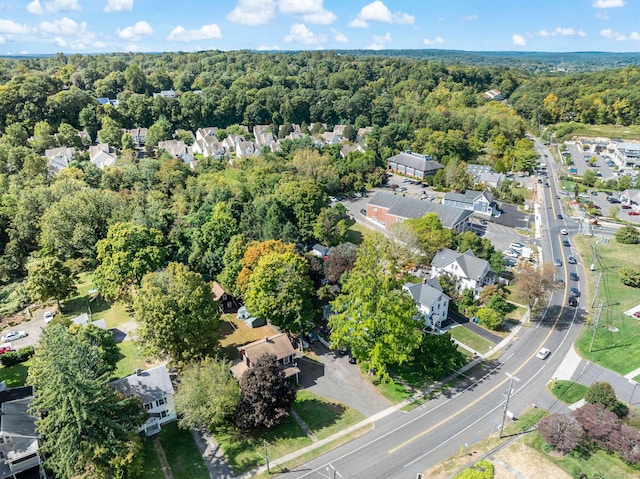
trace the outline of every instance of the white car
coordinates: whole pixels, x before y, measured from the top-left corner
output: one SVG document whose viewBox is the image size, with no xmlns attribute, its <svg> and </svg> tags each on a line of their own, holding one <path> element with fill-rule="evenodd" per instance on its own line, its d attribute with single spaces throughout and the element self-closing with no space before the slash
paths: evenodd
<svg viewBox="0 0 640 479">
<path fill-rule="evenodd" d="M 510 249 L 504 252 L 504 256 L 511 258 L 519 258 L 520 255 L 515 251 Z"/>
<path fill-rule="evenodd" d="M 54 317 L 53 312 L 49 311 L 46 311 L 43 316 L 45 324 L 49 323 L 53 318 Z"/>
<path fill-rule="evenodd" d="M 543 360 L 547 358 L 550 354 L 551 352 L 550 350 L 546 348 L 541 348 L 536 355 L 536 357 Z"/>
<path fill-rule="evenodd" d="M 14 340 L 15 340 L 26 337 L 28 335 L 26 331 L 9 331 L 9 332 L 0 337 L 1 342 L 8 342 Z"/>
<path fill-rule="evenodd" d="M 560 232 L 563 235 L 568 235 L 568 231 L 565 229 L 561 229 Z"/>
</svg>

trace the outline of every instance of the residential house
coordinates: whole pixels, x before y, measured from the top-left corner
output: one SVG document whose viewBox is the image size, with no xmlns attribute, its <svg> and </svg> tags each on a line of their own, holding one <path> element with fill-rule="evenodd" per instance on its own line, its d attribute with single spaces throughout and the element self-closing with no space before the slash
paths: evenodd
<svg viewBox="0 0 640 479">
<path fill-rule="evenodd" d="M 58 173 L 63 169 L 67 168 L 69 161 L 71 161 L 75 153 L 75 149 L 72 147 L 58 147 L 56 148 L 46 149 L 44 154 L 48 161 L 47 167 L 49 172 L 54 175 Z"/>
<path fill-rule="evenodd" d="M 436 213 L 444 227 L 456 232 L 466 231 L 470 226 L 470 219 L 472 212 L 464 209 L 447 207 L 443 205 L 384 191 L 380 191 L 371 198 L 367 205 L 367 218 L 377 222 L 386 229 L 390 229 L 394 224 L 410 219 L 422 217 L 428 213 Z"/>
<path fill-rule="evenodd" d="M 189 165 L 193 168 L 195 167 L 195 163 L 193 155 L 193 151 L 192 146 L 186 145 L 183 141 L 179 140 L 166 140 L 158 143 L 158 149 L 163 149 L 168 153 L 175 158 L 179 158 Z"/>
<path fill-rule="evenodd" d="M 0 392 L 0 479 L 13 479 L 24 477 L 42 477 L 41 465 L 42 461 L 39 451 L 38 435 L 35 424 L 37 418 L 28 412 L 34 396 L 33 386 L 26 386 L 14 388 L 6 388 L 3 382 Z"/>
<path fill-rule="evenodd" d="M 417 304 L 420 314 L 424 321 L 425 326 L 435 331 L 440 329 L 443 321 L 447 319 L 450 299 L 443 291 L 437 279 L 433 278 L 421 283 L 407 283 L 402 286 L 403 290 L 409 293 Z"/>
<path fill-rule="evenodd" d="M 78 130 L 78 135 L 80 138 L 83 145 L 89 145 L 92 143 L 92 139 L 90 135 L 87 131 L 83 130 L 79 131 Z"/>
<path fill-rule="evenodd" d="M 115 155 L 110 152 L 110 148 L 108 144 L 104 143 L 100 143 L 97 145 L 91 145 L 89 148 L 89 161 L 97 167 L 103 169 L 108 166 L 113 166 L 116 161 Z"/>
<path fill-rule="evenodd" d="M 437 278 L 441 276 L 446 275 L 450 277 L 455 281 L 457 290 L 462 292 L 467 289 L 472 289 L 476 298 L 483 288 L 496 282 L 496 274 L 492 271 L 490 263 L 483 259 L 477 258 L 471 250 L 461 253 L 445 248 L 437 252 L 432 261 L 431 278 Z"/>
<path fill-rule="evenodd" d="M 213 281 L 212 286 L 212 291 L 214 298 L 214 300 L 218 302 L 219 306 L 218 308 L 221 313 L 227 313 L 237 311 L 239 307 L 239 304 L 235 297 L 226 292 L 222 286 L 217 281 Z"/>
<path fill-rule="evenodd" d="M 174 398 L 174 390 L 169 373 L 165 364 L 146 370 L 137 369 L 134 374 L 110 383 L 113 388 L 126 396 L 136 396 L 141 400 L 143 407 L 147 412 L 148 416 L 147 420 L 138 428 L 138 432 L 144 432 L 146 436 L 151 436 L 160 432 L 162 425 L 177 419 Z"/>
<path fill-rule="evenodd" d="M 312 248 L 311 252 L 313 255 L 323 259 L 326 258 L 331 250 L 331 248 L 320 244 L 314 244 Z"/>
<path fill-rule="evenodd" d="M 135 146 L 140 147 L 144 146 L 146 142 L 146 138 L 148 130 L 147 128 L 143 128 L 137 127 L 139 128 L 135 128 L 128 130 L 123 130 L 127 133 L 129 133 L 132 138 L 133 142 Z"/>
<path fill-rule="evenodd" d="M 369 126 L 370 127 L 366 127 L 358 129 L 355 142 L 360 143 L 364 142 L 364 141 L 366 137 L 373 129 L 373 128 Z"/>
<path fill-rule="evenodd" d="M 503 97 L 500 91 L 493 89 L 483 93 L 483 97 L 490 100 L 494 100 L 499 101 L 503 99 Z"/>
<path fill-rule="evenodd" d="M 347 125 L 341 124 L 339 124 L 334 126 L 333 131 L 338 137 L 343 138 L 344 136 L 344 131 Z"/>
<path fill-rule="evenodd" d="M 480 173 L 474 177 L 474 185 L 479 184 L 483 184 L 487 188 L 499 188 L 505 180 L 506 178 L 505 174 L 494 172 L 489 172 L 485 173 Z"/>
<path fill-rule="evenodd" d="M 168 90 L 163 90 L 159 92 L 154 92 L 153 95 L 154 98 L 160 96 L 158 97 L 171 98 L 175 98 L 175 91 L 172 89 Z"/>
<path fill-rule="evenodd" d="M 91 325 L 96 327 L 100 329 L 107 330 L 106 321 L 103 319 L 96 320 L 91 322 L 87 313 L 82 314 L 71 319 L 72 324 L 78 325 L 82 327 L 87 327 L 85 326 Z"/>
<path fill-rule="evenodd" d="M 236 157 L 239 158 L 253 157 L 258 155 L 260 153 L 260 149 L 258 145 L 254 142 L 250 141 L 238 141 L 235 145 L 235 149 Z"/>
<path fill-rule="evenodd" d="M 222 141 L 223 146 L 229 151 L 235 151 L 236 145 L 240 141 L 244 142 L 245 140 L 244 136 L 235 134 L 230 134 L 223 140 Z"/>
<path fill-rule="evenodd" d="M 497 208 L 494 199 L 493 194 L 487 191 L 481 191 L 467 190 L 463 193 L 456 193 L 452 192 L 446 193 L 443 199 L 443 205 L 466 209 L 478 213 L 482 213 L 488 215 L 497 215 Z"/>
<path fill-rule="evenodd" d="M 198 128 L 196 132 L 196 140 L 203 140 L 208 137 L 213 136 L 215 137 L 217 135 L 218 129 L 217 127 L 206 127 L 204 128 Z"/>
<path fill-rule="evenodd" d="M 240 358 L 235 361 L 231 369 L 234 376 L 238 379 L 262 356 L 266 354 L 273 354 L 283 370 L 286 378 L 294 377 L 297 383 L 300 370 L 295 361 L 296 357 L 296 353 L 288 337 L 285 333 L 280 333 L 239 347 Z"/>
<path fill-rule="evenodd" d="M 416 178 L 421 180 L 429 176 L 435 175 L 438 170 L 445 167 L 428 155 L 423 155 L 415 153 L 409 150 L 407 150 L 387 159 L 388 170 L 410 177 Z"/>
<path fill-rule="evenodd" d="M 98 103 L 101 105 L 110 105 L 114 107 L 117 107 L 119 103 L 120 102 L 116 99 L 112 99 L 104 97 L 100 97 L 102 98 L 97 98 Z"/>
<path fill-rule="evenodd" d="M 227 152 L 221 142 L 219 142 L 215 135 L 205 137 L 202 139 L 198 139 L 193 143 L 192 148 L 193 153 L 201 154 L 207 157 L 212 157 L 215 159 L 222 160 L 227 156 Z"/>
<path fill-rule="evenodd" d="M 622 205 L 630 206 L 634 208 L 634 209 L 638 209 L 640 204 L 640 189 L 628 189 L 623 191 L 620 195 L 620 201 Z"/>
</svg>

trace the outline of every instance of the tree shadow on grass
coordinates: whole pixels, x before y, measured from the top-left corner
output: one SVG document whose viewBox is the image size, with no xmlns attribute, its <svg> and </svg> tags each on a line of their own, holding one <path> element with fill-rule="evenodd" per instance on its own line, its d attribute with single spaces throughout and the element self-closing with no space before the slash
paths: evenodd
<svg viewBox="0 0 640 479">
<path fill-rule="evenodd" d="M 93 314 L 105 311 L 111 308 L 111 304 L 106 301 L 100 296 L 91 298 L 88 294 L 82 296 L 78 296 L 72 299 L 65 301 L 62 306 L 62 313 L 66 315 L 79 315 L 90 311 Z"/>
<path fill-rule="evenodd" d="M 311 430 L 315 433 L 323 429 L 331 426 L 337 424 L 347 410 L 343 405 L 335 402 L 327 401 L 323 401 L 317 398 L 305 398 L 298 399 L 294 405 L 295 410 Z"/>
</svg>

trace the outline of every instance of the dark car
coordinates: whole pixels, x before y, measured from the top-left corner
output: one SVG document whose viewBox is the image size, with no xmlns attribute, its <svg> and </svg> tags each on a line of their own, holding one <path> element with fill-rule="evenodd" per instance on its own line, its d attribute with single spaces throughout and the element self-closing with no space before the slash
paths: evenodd
<svg viewBox="0 0 640 479">
<path fill-rule="evenodd" d="M 558 220 L 562 220 L 563 219 L 563 215 L 561 214 L 557 214 L 557 218 Z"/>
<path fill-rule="evenodd" d="M 315 344 L 319 341 L 319 337 L 317 333 L 313 330 L 309 332 L 307 336 L 310 344 Z"/>
<path fill-rule="evenodd" d="M 576 264 L 577 262 L 574 256 L 568 256 L 567 259 L 567 263 L 570 264 Z"/>
<path fill-rule="evenodd" d="M 487 221 L 484 219 L 480 219 L 480 224 L 483 225 L 487 225 Z"/>
<path fill-rule="evenodd" d="M 576 281 L 580 280 L 576 272 L 571 272 L 569 276 L 571 280 Z"/>
<path fill-rule="evenodd" d="M 564 241 L 563 239 L 563 246 L 568 247 L 570 246 L 570 242 L 569 241 L 565 239 Z"/>
<path fill-rule="evenodd" d="M 579 297 L 580 293 L 578 289 L 579 288 L 573 287 L 570 290 L 570 296 L 575 297 Z"/>
<path fill-rule="evenodd" d="M 367 214 L 367 210 L 365 209 L 361 209 L 360 212 L 362 215 L 366 216 Z"/>
<path fill-rule="evenodd" d="M 577 299 L 574 297 L 569 297 L 568 300 L 568 305 L 574 307 L 576 307 L 578 303 Z"/>
</svg>

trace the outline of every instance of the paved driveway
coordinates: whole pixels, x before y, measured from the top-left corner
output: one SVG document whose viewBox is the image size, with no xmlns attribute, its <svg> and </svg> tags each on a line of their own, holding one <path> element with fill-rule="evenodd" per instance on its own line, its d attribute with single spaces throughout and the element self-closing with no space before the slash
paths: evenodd
<svg viewBox="0 0 640 479">
<path fill-rule="evenodd" d="M 3 335 L 10 331 L 26 331 L 29 335 L 24 338 L 12 341 L 10 343 L 13 349 L 17 349 L 31 345 L 35 346 L 37 343 L 42 330 L 45 326 L 44 320 L 43 318 L 44 310 L 33 311 L 33 319 L 29 321 L 21 323 L 18 325 L 8 327 L 0 331 L 0 335 Z M 47 308 L 51 310 L 52 308 Z"/>
<path fill-rule="evenodd" d="M 340 355 L 336 352 L 330 350 L 320 343 L 312 346 L 313 352 L 319 357 L 320 363 L 306 357 L 298 359 L 298 365 L 301 369 L 300 380 L 301 387 L 315 394 L 336 400 L 346 404 L 359 411 L 368 417 L 377 413 L 391 406 L 391 403 L 384 398 L 360 373 L 359 366 L 348 363 L 348 357 Z"/>
</svg>

